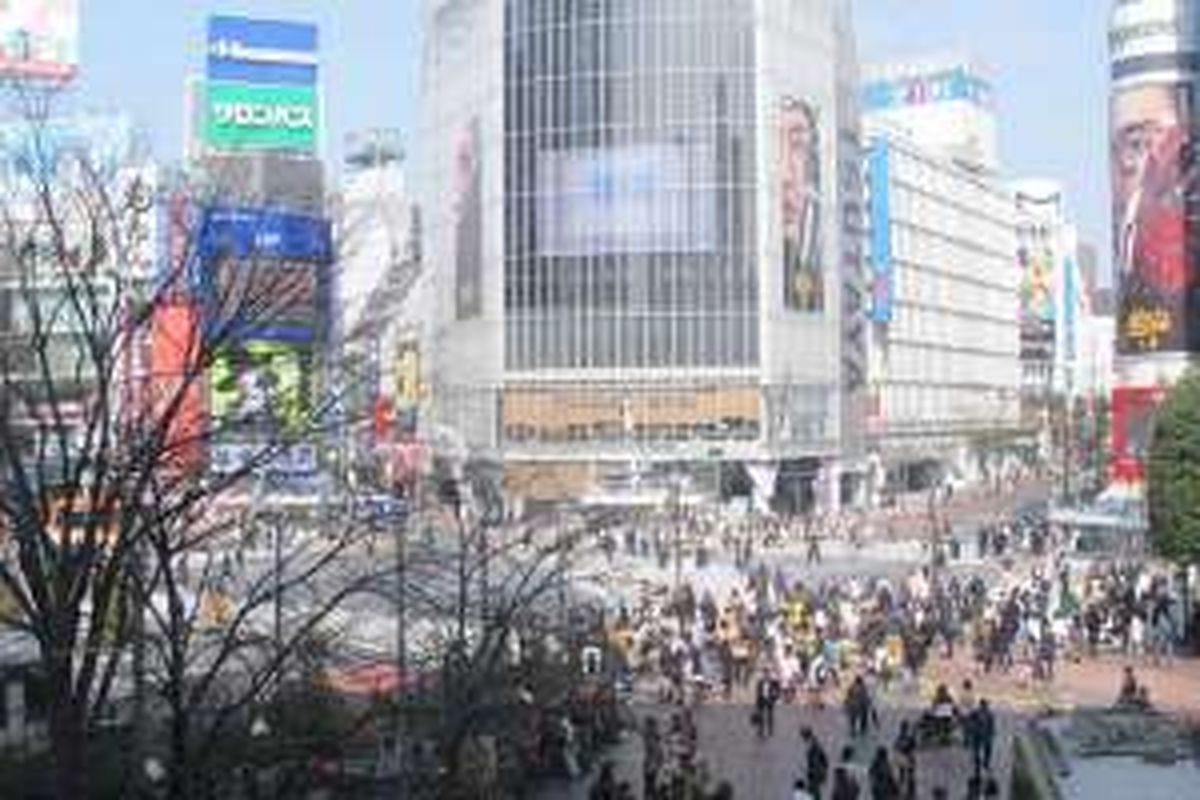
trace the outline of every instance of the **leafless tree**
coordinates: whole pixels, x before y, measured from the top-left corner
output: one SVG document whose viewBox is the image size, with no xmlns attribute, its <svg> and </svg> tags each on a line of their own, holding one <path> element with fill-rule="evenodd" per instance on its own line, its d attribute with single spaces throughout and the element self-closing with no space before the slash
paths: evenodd
<svg viewBox="0 0 1200 800">
<path fill-rule="evenodd" d="M 412 547 L 406 585 L 408 610 L 420 623 L 409 661 L 433 680 L 424 686 L 423 715 L 414 711 L 411 737 L 434 745 L 437 779 L 424 785 L 428 796 L 454 798 L 502 796 L 498 771 L 499 749 L 508 748 L 513 758 L 531 715 L 544 711 L 533 707 L 535 693 L 555 674 L 560 680 L 571 674 L 567 609 L 572 600 L 571 559 L 584 545 L 587 534 L 580 530 L 543 528 L 537 531 L 492 520 L 482 503 L 471 505 L 464 488 L 440 492 L 441 533 Z"/>
<path fill-rule="evenodd" d="M 338 514 L 321 536 L 277 533 L 271 568 L 234 572 L 227 566 L 257 518 L 229 513 L 230 501 L 271 479 L 272 467 L 299 444 L 319 440 L 334 421 L 332 387 L 265 387 L 252 408 L 238 406 L 218 420 L 198 413 L 199 402 L 249 335 L 312 299 L 313 286 L 268 259 L 203 247 L 207 208 L 236 201 L 215 182 L 190 186 L 129 158 L 101 160 L 87 141 L 65 141 L 52 118 L 53 93 L 30 91 L 19 96 L 20 153 L 4 153 L 8 172 L 0 215 L 0 397 L 0 589 L 11 612 L 0 624 L 32 637 L 45 687 L 55 797 L 79 799 L 95 789 L 91 744 L 118 701 L 133 700 L 135 753 L 165 725 L 165 792 L 174 798 L 210 796 L 218 789 L 200 779 L 228 728 L 289 678 L 306 643 L 330 634 L 325 625 L 331 611 L 358 587 L 367 574 L 337 569 L 361 541 L 360 528 Z M 253 446 L 237 462 L 218 472 L 204 462 L 214 441 L 253 431 Z M 163 235 L 170 241 L 168 257 L 158 257 Z M 133 793 L 143 765 L 133 760 Z M 216 597 L 228 608 L 209 614 Z M 199 269 L 205 289 L 197 295 Z"/>
</svg>

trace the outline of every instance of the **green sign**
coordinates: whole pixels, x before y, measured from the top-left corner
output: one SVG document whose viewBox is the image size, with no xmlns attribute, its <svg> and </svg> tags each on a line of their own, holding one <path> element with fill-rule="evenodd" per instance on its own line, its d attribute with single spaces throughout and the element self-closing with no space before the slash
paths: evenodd
<svg viewBox="0 0 1200 800">
<path fill-rule="evenodd" d="M 312 152 L 315 147 L 318 122 L 318 111 L 315 89 L 309 86 L 271 86 L 216 82 L 208 84 L 206 112 L 205 138 L 208 145 L 220 151 L 275 150 Z"/>
</svg>

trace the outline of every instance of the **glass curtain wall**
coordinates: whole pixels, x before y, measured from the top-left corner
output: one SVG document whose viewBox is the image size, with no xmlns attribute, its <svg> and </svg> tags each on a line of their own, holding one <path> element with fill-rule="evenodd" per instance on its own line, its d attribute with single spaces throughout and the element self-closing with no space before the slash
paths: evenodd
<svg viewBox="0 0 1200 800">
<path fill-rule="evenodd" d="M 758 364 L 758 291 L 755 244 L 755 69 L 753 0 L 505 0 L 505 352 L 508 371 L 669 368 L 680 369 L 745 368 Z"/>
</svg>

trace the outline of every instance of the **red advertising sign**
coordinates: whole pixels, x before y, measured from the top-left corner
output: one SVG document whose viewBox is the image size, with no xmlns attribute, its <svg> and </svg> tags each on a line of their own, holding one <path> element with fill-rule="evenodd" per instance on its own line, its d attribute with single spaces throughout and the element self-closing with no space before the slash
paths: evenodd
<svg viewBox="0 0 1200 800">
<path fill-rule="evenodd" d="M 1167 393 L 1163 387 L 1128 387 L 1115 389 L 1113 393 L 1112 410 L 1112 478 L 1116 483 L 1139 483 L 1145 479 L 1145 465 L 1152 437 L 1154 415 Z"/>
<path fill-rule="evenodd" d="M 203 437 L 205 421 L 205 407 L 197 367 L 200 356 L 199 314 L 194 306 L 186 302 L 165 303 L 155 310 L 152 324 L 151 365 L 149 385 L 150 399 L 147 410 L 146 424 L 152 426 L 165 424 L 167 428 L 164 449 L 166 466 L 173 469 L 188 470 L 199 466 L 203 456 Z"/>
</svg>

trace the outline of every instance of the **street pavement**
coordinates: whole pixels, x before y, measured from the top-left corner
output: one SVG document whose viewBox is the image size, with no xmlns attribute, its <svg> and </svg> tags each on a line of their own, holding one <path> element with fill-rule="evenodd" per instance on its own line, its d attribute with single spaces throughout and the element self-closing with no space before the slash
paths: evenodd
<svg viewBox="0 0 1200 800">
<path fill-rule="evenodd" d="M 940 681 L 955 689 L 968 676 L 975 684 L 977 696 L 988 698 L 995 708 L 998 726 L 993 769 L 1005 798 L 1009 798 L 1013 735 L 1026 720 L 1047 710 L 1065 711 L 1078 707 L 1109 706 L 1114 700 L 1127 659 L 1109 656 L 1062 666 L 1057 677 L 1049 686 L 1034 685 L 1018 668 L 1007 674 L 981 675 L 963 656 L 953 660 L 933 659 L 919 686 L 897 686 L 888 694 L 877 693 L 881 730 L 856 744 L 855 760 L 865 766 L 878 744 L 892 745 L 901 719 L 915 720 Z M 812 727 L 835 764 L 848 737 L 847 723 L 838 704 L 816 709 L 807 705 L 783 705 L 777 710 L 775 736 L 760 741 L 750 726 L 749 702 L 703 704 L 695 712 L 700 734 L 699 753 L 715 782 L 728 779 L 734 787 L 736 800 L 787 800 L 792 782 L 802 771 L 801 725 Z M 1200 724 L 1200 659 L 1176 659 L 1169 665 L 1155 666 L 1145 661 L 1133 661 L 1139 680 L 1148 686 L 1153 704 L 1161 710 L 1190 717 Z M 918 757 L 918 797 L 927 800 L 936 785 L 948 788 L 951 800 L 963 797 L 970 774 L 969 754 L 961 747 L 920 750 Z M 628 781 L 640 792 L 641 739 L 631 731 L 605 758 L 615 762 L 619 779 Z M 560 781 L 547 784 L 538 799 L 586 800 L 591 777 L 572 783 Z M 635 707 L 639 721 L 651 713 L 666 719 L 673 709 L 644 703 Z"/>
<path fill-rule="evenodd" d="M 803 746 L 798 732 L 804 726 L 810 726 L 827 751 L 832 765 L 838 764 L 843 746 L 853 744 L 854 762 L 866 769 L 878 745 L 892 746 L 902 719 L 915 720 L 916 713 L 897 706 L 883 705 L 880 709 L 880 728 L 856 742 L 851 742 L 844 714 L 839 707 L 814 708 L 800 705 L 782 705 L 777 709 L 774 735 L 760 740 L 751 726 L 749 704 L 707 704 L 694 711 L 699 731 L 699 755 L 712 778 L 712 787 L 724 779 L 732 784 L 736 800 L 788 800 L 794 779 L 803 774 Z M 962 797 L 970 774 L 969 753 L 960 746 L 919 750 L 917 771 L 918 799 L 930 798 L 935 785 L 948 789 L 953 800 Z M 640 797 L 641 779 L 641 739 L 631 732 L 608 757 L 616 763 L 618 780 L 628 780 Z M 997 716 L 998 730 L 994 769 L 998 778 L 1008 775 L 1011 762 L 1011 735 L 1016 719 L 1002 711 Z M 572 783 L 556 782 L 545 787 L 538 800 L 587 800 L 590 781 L 586 779 Z M 665 719 L 671 710 L 660 707 L 638 707 L 639 720 L 652 713 Z M 1006 781 L 1001 780 L 1004 797 L 1008 797 Z M 862 797 L 869 798 L 869 791 L 864 785 Z"/>
</svg>

